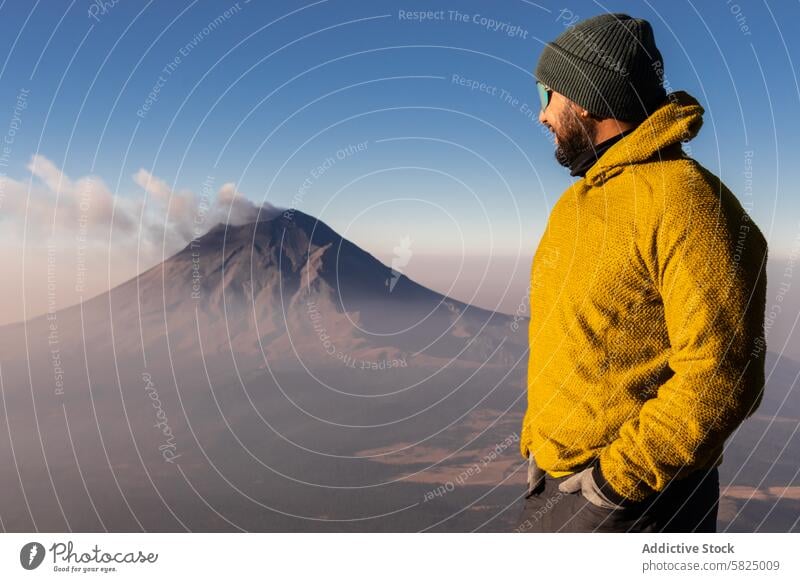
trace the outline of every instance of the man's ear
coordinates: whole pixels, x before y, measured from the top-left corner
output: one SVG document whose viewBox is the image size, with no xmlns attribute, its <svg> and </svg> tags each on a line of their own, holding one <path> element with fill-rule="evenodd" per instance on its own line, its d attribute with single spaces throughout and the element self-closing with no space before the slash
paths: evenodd
<svg viewBox="0 0 800 582">
<path fill-rule="evenodd" d="M 568 100 L 568 105 L 574 115 L 583 120 L 594 118 L 594 116 L 587 110 L 580 106 L 572 100 Z"/>
<path fill-rule="evenodd" d="M 569 100 L 569 106 L 573 113 L 578 117 L 583 120 L 589 120 L 602 121 L 602 118 L 596 116 L 573 101 Z"/>
</svg>

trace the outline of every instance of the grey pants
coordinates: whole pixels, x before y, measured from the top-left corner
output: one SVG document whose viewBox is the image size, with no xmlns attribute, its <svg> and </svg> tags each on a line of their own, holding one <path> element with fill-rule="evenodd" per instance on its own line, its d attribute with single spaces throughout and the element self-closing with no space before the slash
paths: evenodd
<svg viewBox="0 0 800 582">
<path fill-rule="evenodd" d="M 719 501 L 719 477 L 717 468 L 697 471 L 681 479 L 671 481 L 664 490 L 654 494 L 646 500 L 622 509 L 606 509 L 590 503 L 580 491 L 570 494 L 561 492 L 557 486 L 569 477 L 553 478 L 536 467 L 534 462 L 529 471 L 530 481 L 516 532 L 715 532 Z"/>
</svg>

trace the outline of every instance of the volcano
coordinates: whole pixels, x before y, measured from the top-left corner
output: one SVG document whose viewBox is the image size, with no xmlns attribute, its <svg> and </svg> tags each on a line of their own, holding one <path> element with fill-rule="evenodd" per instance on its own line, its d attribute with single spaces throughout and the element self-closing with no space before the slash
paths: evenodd
<svg viewBox="0 0 800 582">
<path fill-rule="evenodd" d="M 8 439 L 0 439 L 0 462 L 9 469 L 0 473 L 0 515 L 7 530 L 30 531 L 175 531 L 420 530 L 444 520 L 439 529 L 474 527 L 508 500 L 524 477 L 515 443 L 525 401 L 526 322 L 460 302 L 417 283 L 383 263 L 312 216 L 295 210 L 243 225 L 218 224 L 161 263 L 105 293 L 59 311 L 0 328 L 2 401 L 8 420 Z M 452 496 L 433 501 L 429 491 L 442 485 L 467 462 L 491 453 L 494 462 Z M 467 497 L 481 497 L 480 510 L 463 512 Z"/>
<path fill-rule="evenodd" d="M 218 224 L 170 258 L 108 292 L 57 314 L 60 328 L 68 327 L 89 342 L 107 343 L 113 335 L 117 353 L 160 352 L 160 339 L 166 338 L 174 355 L 190 357 L 200 351 L 211 356 L 231 352 L 244 359 L 259 358 L 264 366 L 295 367 L 336 363 L 374 365 L 413 360 L 428 364 L 467 363 L 511 365 L 525 353 L 524 325 L 513 326 L 512 317 L 474 307 L 426 288 L 394 270 L 337 233 L 325 223 L 294 209 L 267 220 L 236 226 Z M 48 324 L 44 315 L 27 326 Z"/>
<path fill-rule="evenodd" d="M 230 341 L 240 354 L 261 353 L 265 360 L 283 366 L 302 359 L 318 362 L 333 358 L 370 362 L 419 358 L 430 363 L 457 360 L 504 365 L 517 361 L 525 350 L 525 335 L 512 334 L 510 317 L 480 309 L 434 292 L 391 269 L 317 219 L 296 210 L 272 219 L 233 228 L 220 224 L 167 262 L 164 269 L 147 272 L 139 285 L 157 289 L 163 273 L 172 291 L 162 304 L 157 297 L 150 309 L 155 312 L 186 304 L 187 295 L 199 300 L 198 310 L 206 316 L 209 326 L 234 318 L 236 331 Z M 226 347 L 209 339 L 206 345 L 222 351 Z"/>
</svg>

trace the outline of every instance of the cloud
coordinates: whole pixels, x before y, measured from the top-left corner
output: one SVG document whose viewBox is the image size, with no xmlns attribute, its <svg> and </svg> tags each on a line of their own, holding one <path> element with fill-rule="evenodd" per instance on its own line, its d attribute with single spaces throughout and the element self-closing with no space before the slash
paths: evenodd
<svg viewBox="0 0 800 582">
<path fill-rule="evenodd" d="M 142 167 L 132 175 L 133 183 L 144 191 L 144 195 L 114 195 L 99 175 L 87 175 L 73 180 L 52 161 L 43 155 L 33 155 L 26 167 L 32 174 L 27 180 L 16 180 L 4 175 L 0 177 L 0 220 L 17 228 L 5 229 L 6 234 L 19 235 L 24 227 L 29 235 L 58 239 L 71 239 L 78 237 L 85 243 L 107 244 L 113 235 L 123 236 L 140 245 L 157 247 L 166 254 L 177 251 L 194 238 L 201 235 L 220 221 L 235 225 L 274 217 L 281 211 L 270 204 L 257 205 L 240 192 L 233 182 L 224 183 L 215 193 L 212 186 L 201 198 L 189 189 L 175 190 L 164 180 Z"/>
<path fill-rule="evenodd" d="M 143 167 L 132 175 L 132 180 L 123 193 L 113 193 L 99 175 L 88 175 L 72 178 L 45 156 L 33 155 L 26 166 L 31 176 L 18 180 L 0 173 L 0 261 L 5 267 L 4 278 L 0 283 L 0 324 L 42 313 L 48 308 L 52 286 L 48 273 L 53 266 L 58 270 L 58 306 L 63 307 L 102 292 L 134 276 L 176 252 L 220 222 L 228 222 L 235 225 L 271 218 L 283 211 L 268 204 L 259 205 L 251 201 L 230 181 L 217 188 L 212 182 L 204 184 L 200 196 L 187 189 L 174 189 L 165 181 Z M 55 262 L 48 249 L 55 248 L 57 256 Z"/>
<path fill-rule="evenodd" d="M 138 172 L 132 176 L 134 181 L 147 192 L 162 200 L 168 200 L 171 194 L 171 190 L 166 182 L 154 176 L 149 172 L 142 168 L 140 168 Z"/>
<path fill-rule="evenodd" d="M 211 218 L 215 224 L 220 222 L 235 225 L 239 225 L 262 220 L 268 220 L 280 214 L 281 210 L 266 202 L 260 206 L 256 205 L 237 190 L 234 182 L 223 183 L 219 190 L 215 212 Z"/>
<path fill-rule="evenodd" d="M 217 190 L 216 195 L 208 196 L 214 190 L 209 182 L 204 183 L 204 196 L 198 196 L 190 190 L 175 191 L 164 181 L 142 167 L 132 177 L 135 183 L 152 196 L 147 201 L 147 215 L 153 219 L 147 228 L 151 232 L 157 232 L 176 243 L 185 244 L 194 238 L 203 234 L 211 227 L 221 222 L 236 225 L 272 218 L 282 211 L 268 203 L 259 206 L 250 200 L 236 188 L 236 184 L 232 182 L 225 183 Z"/>
<path fill-rule="evenodd" d="M 33 155 L 26 168 L 34 175 L 44 181 L 52 192 L 58 192 L 63 188 L 67 190 L 72 190 L 72 185 L 69 179 L 56 167 L 54 163 L 45 157 L 40 155 Z"/>
<path fill-rule="evenodd" d="M 16 235 L 26 226 L 29 235 L 57 238 L 61 235 L 80 236 L 86 239 L 107 240 L 111 227 L 121 233 L 134 233 L 136 224 L 136 203 L 131 201 L 119 201 L 115 210 L 114 197 L 100 176 L 87 175 L 74 182 L 51 161 L 42 155 L 33 155 L 26 167 L 33 176 L 24 182 L 4 176 L 0 185 L 0 219 L 16 226 Z"/>
</svg>

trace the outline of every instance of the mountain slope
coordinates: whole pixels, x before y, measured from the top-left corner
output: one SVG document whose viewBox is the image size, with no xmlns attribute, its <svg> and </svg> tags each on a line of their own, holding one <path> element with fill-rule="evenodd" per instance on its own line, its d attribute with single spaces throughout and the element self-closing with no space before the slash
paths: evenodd
<svg viewBox="0 0 800 582">
<path fill-rule="evenodd" d="M 104 294 L 59 312 L 49 320 L 44 316 L 29 321 L 27 327 L 37 337 L 55 320 L 60 334 L 72 344 L 113 345 L 118 355 L 164 351 L 160 341 L 168 340 L 171 357 L 196 353 L 221 354 L 230 352 L 263 360 L 265 365 L 290 366 L 325 365 L 355 359 L 373 363 L 414 358 L 420 363 L 442 364 L 453 361 L 507 365 L 519 360 L 526 350 L 525 324 L 512 331 L 512 318 L 475 307 L 441 295 L 397 273 L 317 219 L 295 210 L 289 219 L 284 215 L 239 226 L 217 225 L 170 258 Z M 18 350 L 22 324 L 0 328 L 0 339 L 12 353 Z"/>
</svg>

